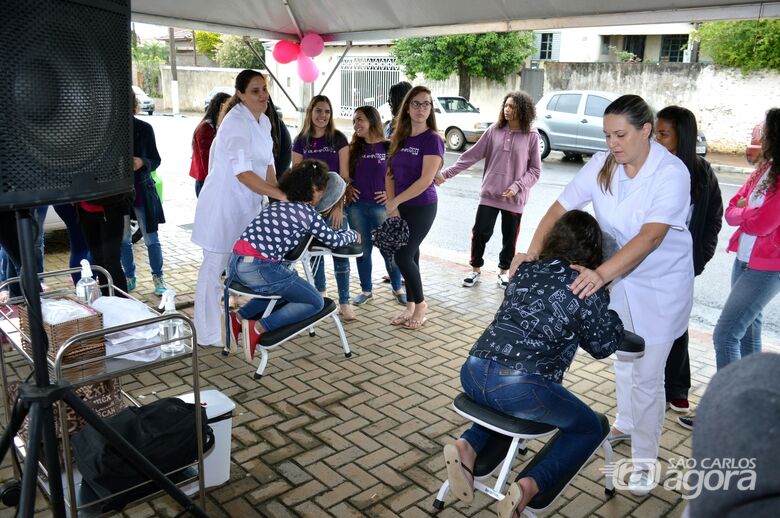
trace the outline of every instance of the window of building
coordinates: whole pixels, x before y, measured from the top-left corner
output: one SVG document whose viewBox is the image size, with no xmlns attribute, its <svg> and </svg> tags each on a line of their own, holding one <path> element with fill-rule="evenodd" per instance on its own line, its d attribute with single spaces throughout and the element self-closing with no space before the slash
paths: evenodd
<svg viewBox="0 0 780 518">
<path fill-rule="evenodd" d="M 644 57 L 645 43 L 646 35 L 626 35 L 623 39 L 623 50 L 631 53 L 644 62 Z"/>
<path fill-rule="evenodd" d="M 553 33 L 541 33 L 541 41 L 539 51 L 540 59 L 547 60 L 552 59 L 553 43 Z"/>
<path fill-rule="evenodd" d="M 601 37 L 600 54 L 603 55 L 608 55 L 610 50 L 610 46 L 611 36 L 609 35 L 602 35 Z"/>
<path fill-rule="evenodd" d="M 560 60 L 560 46 L 561 32 L 548 32 L 540 33 L 538 32 L 534 34 L 536 51 L 533 56 L 532 60 Z"/>
<path fill-rule="evenodd" d="M 684 50 L 687 46 L 689 37 L 683 34 L 684 35 L 665 35 L 662 37 L 661 48 L 659 59 L 662 62 L 683 62 L 683 58 Z"/>
</svg>

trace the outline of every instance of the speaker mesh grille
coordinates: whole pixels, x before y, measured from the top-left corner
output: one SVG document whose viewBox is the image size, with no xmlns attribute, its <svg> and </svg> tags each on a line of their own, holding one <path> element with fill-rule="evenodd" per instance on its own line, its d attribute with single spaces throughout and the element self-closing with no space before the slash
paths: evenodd
<svg viewBox="0 0 780 518">
<path fill-rule="evenodd" d="M 131 154 L 131 118 L 129 5 L 127 1 L 93 2 L 92 6 L 60 0 L 34 0 L 20 3 L 2 1 L 0 16 L 5 22 L 0 41 L 3 51 L 0 61 L 0 92 L 6 108 L 0 114 L 2 133 L 0 140 L 0 177 L 1 181 L 0 208 L 11 208 L 90 199 L 127 190 L 132 183 Z"/>
</svg>

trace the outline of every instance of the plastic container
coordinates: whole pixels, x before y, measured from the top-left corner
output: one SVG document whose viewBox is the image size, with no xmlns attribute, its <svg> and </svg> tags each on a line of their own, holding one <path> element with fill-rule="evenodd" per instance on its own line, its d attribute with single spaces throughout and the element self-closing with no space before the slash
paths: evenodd
<svg viewBox="0 0 780 518">
<path fill-rule="evenodd" d="M 235 403 L 229 398 L 217 390 L 205 390 L 200 392 L 201 405 L 206 409 L 208 424 L 213 430 L 215 438 L 215 445 L 205 454 L 204 463 L 204 481 L 205 487 L 213 487 L 226 483 L 230 477 L 232 422 L 232 413 L 235 408 Z M 197 482 L 184 486 L 183 491 L 188 494 L 192 494 L 198 490 Z M 178 397 L 187 403 L 194 403 L 194 393 L 189 393 Z"/>
<path fill-rule="evenodd" d="M 94 278 L 90 263 L 84 258 L 80 263 L 82 268 L 81 277 L 76 285 L 76 297 L 78 301 L 86 305 L 91 305 L 100 295 L 97 282 Z"/>
<path fill-rule="evenodd" d="M 177 353 L 182 351 L 185 346 L 183 341 L 175 339 L 182 337 L 184 334 L 183 322 L 180 320 L 168 320 L 160 323 L 159 335 L 162 343 L 159 349 L 164 353 Z M 160 309 L 164 309 L 163 315 L 174 314 L 178 314 L 175 307 L 175 291 L 168 289 L 163 293 L 159 307 Z"/>
</svg>

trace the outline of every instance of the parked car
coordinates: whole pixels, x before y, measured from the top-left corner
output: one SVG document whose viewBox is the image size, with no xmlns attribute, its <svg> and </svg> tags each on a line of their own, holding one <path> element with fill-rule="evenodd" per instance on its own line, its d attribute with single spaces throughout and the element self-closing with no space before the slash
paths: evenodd
<svg viewBox="0 0 780 518">
<path fill-rule="evenodd" d="M 235 93 L 235 88 L 231 86 L 218 86 L 211 89 L 208 93 L 204 100 L 204 112 L 208 110 L 208 107 L 211 100 L 217 93 L 225 93 L 232 97 Z"/>
<path fill-rule="evenodd" d="M 750 142 L 746 147 L 745 153 L 748 163 L 755 164 L 758 160 L 762 149 L 764 132 L 764 122 L 762 121 L 752 129 Z"/>
<path fill-rule="evenodd" d="M 462 149 L 466 143 L 473 143 L 477 141 L 493 121 L 481 114 L 479 109 L 464 98 L 459 96 L 434 96 L 433 100 L 437 126 L 444 138 L 448 149 L 458 151 Z M 391 111 L 388 104 L 384 103 L 378 109 L 383 124 L 388 124 L 392 117 Z"/>
<path fill-rule="evenodd" d="M 149 115 L 153 115 L 155 107 L 154 101 L 139 87 L 135 85 L 132 85 L 132 89 L 139 103 L 140 111 L 145 112 Z"/>
<path fill-rule="evenodd" d="M 535 126 L 540 134 L 541 158 L 546 158 L 552 150 L 563 151 L 565 157 L 577 157 L 607 150 L 603 129 L 603 115 L 607 106 L 622 94 L 610 92 L 578 90 L 552 92 L 544 95 L 536 105 L 537 116 Z M 697 137 L 696 153 L 702 156 L 706 155 L 708 146 L 704 135 L 700 130 Z"/>
</svg>

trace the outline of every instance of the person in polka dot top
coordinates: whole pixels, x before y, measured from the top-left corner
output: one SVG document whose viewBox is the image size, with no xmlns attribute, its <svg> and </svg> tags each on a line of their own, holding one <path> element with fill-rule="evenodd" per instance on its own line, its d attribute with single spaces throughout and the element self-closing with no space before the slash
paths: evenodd
<svg viewBox="0 0 780 518">
<path fill-rule="evenodd" d="M 356 231 L 331 228 L 314 208 L 321 198 L 327 185 L 328 167 L 323 161 L 310 159 L 301 162 L 283 175 L 279 182 L 279 187 L 288 200 L 272 203 L 253 219 L 235 243 L 229 265 L 229 276 L 260 295 L 279 295 L 285 303 L 267 317 L 258 319 L 250 327 L 250 337 L 244 337 L 244 349 L 247 360 L 251 361 L 255 347 L 262 333 L 278 329 L 313 316 L 323 308 L 324 300 L 316 289 L 298 274 L 283 257 L 297 246 L 309 233 L 330 247 L 338 247 L 361 241 Z M 231 312 L 231 339 L 237 342 L 243 319 L 255 320 L 266 308 L 268 300 L 253 299 L 236 312 Z"/>
</svg>

